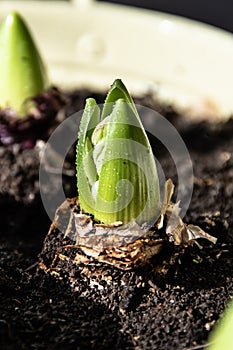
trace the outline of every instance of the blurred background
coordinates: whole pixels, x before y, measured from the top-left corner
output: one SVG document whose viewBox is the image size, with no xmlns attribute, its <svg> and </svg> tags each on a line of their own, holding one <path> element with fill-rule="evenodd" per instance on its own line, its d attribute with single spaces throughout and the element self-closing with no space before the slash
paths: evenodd
<svg viewBox="0 0 233 350">
<path fill-rule="evenodd" d="M 97 0 L 95 1 L 113 3 L 131 6 L 164 12 L 185 17 L 188 18 L 206 23 L 228 31 L 233 33 L 233 0 L 142 0 Z M 59 0 L 62 1 L 71 1 L 69 0 Z"/>
<path fill-rule="evenodd" d="M 144 8 L 161 11 L 186 17 L 192 19 L 201 21 L 205 23 L 213 25 L 220 28 L 224 29 L 233 33 L 233 0 L 142 0 L 108 0 L 107 2 L 115 3 L 134 6 Z M 97 0 L 102 1 L 104 0 Z"/>
</svg>

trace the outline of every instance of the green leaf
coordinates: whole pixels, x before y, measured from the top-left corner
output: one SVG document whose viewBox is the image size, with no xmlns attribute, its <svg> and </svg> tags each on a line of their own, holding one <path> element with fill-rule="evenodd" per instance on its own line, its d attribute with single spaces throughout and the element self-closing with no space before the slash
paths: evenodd
<svg viewBox="0 0 233 350">
<path fill-rule="evenodd" d="M 93 132 L 99 122 L 100 114 L 99 108 L 96 102 L 93 98 L 88 98 L 86 102 L 80 125 L 78 137 L 79 140 L 77 146 L 77 160 L 76 158 L 77 169 L 80 166 L 86 153 L 85 151 L 86 147 L 85 145 L 87 138 L 90 140 Z"/>
<path fill-rule="evenodd" d="M 27 114 L 29 109 L 33 103 L 26 100 L 40 93 L 48 87 L 48 82 L 47 73 L 37 48 L 30 33 L 30 32 L 21 16 L 16 12 L 12 12 L 2 21 L 0 28 L 0 78 L 0 108 L 4 108 L 9 107 L 17 111 L 18 115 L 22 117 Z"/>
<path fill-rule="evenodd" d="M 227 308 L 224 312 L 222 318 L 219 323 L 220 324 L 217 324 L 213 332 L 210 337 L 210 344 L 209 350 L 232 350 L 233 336 L 232 332 L 233 328 L 233 301 L 231 301 Z"/>
<path fill-rule="evenodd" d="M 112 85 L 107 95 L 103 109 L 101 117 L 101 121 L 102 120 L 112 112 L 113 106 L 117 100 L 121 99 L 127 103 L 128 105 L 132 110 L 134 114 L 134 123 L 135 123 L 140 127 L 142 132 L 144 135 L 143 139 L 147 144 L 149 148 L 150 146 L 149 141 L 147 137 L 146 133 L 142 124 L 135 105 L 132 98 L 126 88 L 122 81 L 120 79 L 116 79 Z"/>
<path fill-rule="evenodd" d="M 94 209 L 94 201 L 92 195 L 92 187 L 97 179 L 97 174 L 96 167 L 93 160 L 92 150 L 93 148 L 92 144 L 90 140 L 93 132 L 99 121 L 100 115 L 99 107 L 94 99 L 90 98 L 87 99 L 83 115 L 81 120 L 78 138 L 79 140 L 77 146 L 76 156 L 77 178 L 77 183 L 79 190 L 79 200 L 84 206 L 86 211 L 91 213 Z"/>
<path fill-rule="evenodd" d="M 99 123 L 95 115 L 96 107 L 92 99 L 92 106 L 87 113 L 85 108 L 80 127 L 79 139 L 77 151 L 77 172 L 79 199 L 81 207 L 84 211 L 94 215 L 95 219 L 107 224 L 117 221 L 121 221 L 124 223 L 134 220 L 140 224 L 150 221 L 157 215 L 160 208 L 160 204 L 159 183 L 155 161 L 147 136 L 137 113 L 136 108 L 128 92 L 122 82 L 117 80 L 112 86 L 105 102 Z M 91 121 L 95 129 L 89 127 Z M 88 135 L 86 130 L 91 130 Z M 83 146 L 88 144 L 88 148 Z"/>
<path fill-rule="evenodd" d="M 118 99 L 122 99 L 126 101 L 131 107 L 138 118 L 140 121 L 136 108 L 132 99 L 130 95 L 122 81 L 120 79 L 116 79 L 112 85 L 107 95 L 102 113 L 101 120 L 102 120 L 111 113 L 112 108 L 112 104 L 114 104 Z"/>
</svg>

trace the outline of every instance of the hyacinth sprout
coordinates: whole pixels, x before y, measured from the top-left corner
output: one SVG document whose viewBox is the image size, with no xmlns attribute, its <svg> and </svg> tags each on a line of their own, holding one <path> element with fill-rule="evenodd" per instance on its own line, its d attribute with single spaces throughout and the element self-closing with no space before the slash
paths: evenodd
<svg viewBox="0 0 233 350">
<path fill-rule="evenodd" d="M 129 93 L 121 80 L 117 79 L 111 87 L 101 111 L 93 98 L 87 99 L 80 125 L 76 162 L 77 168 L 77 182 L 80 206 L 83 212 L 93 215 L 94 219 L 102 223 L 109 224 L 121 221 L 124 225 L 134 220 L 141 225 L 152 221 L 158 214 L 160 210 L 160 197 L 159 182 L 156 165 L 152 150 L 147 136 L 142 124 L 135 105 Z"/>
<path fill-rule="evenodd" d="M 45 90 L 48 86 L 48 80 L 45 67 L 34 41 L 26 24 L 20 15 L 16 12 L 12 12 L 3 20 L 0 26 L 0 78 L 0 109 L 10 108 L 16 111 L 19 117 L 25 116 L 33 105 L 31 98 Z"/>
</svg>

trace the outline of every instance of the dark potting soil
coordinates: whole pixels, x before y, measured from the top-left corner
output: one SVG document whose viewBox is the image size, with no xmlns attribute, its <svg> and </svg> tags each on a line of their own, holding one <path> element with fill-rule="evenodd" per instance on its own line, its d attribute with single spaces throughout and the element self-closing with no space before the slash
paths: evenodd
<svg viewBox="0 0 233 350">
<path fill-rule="evenodd" d="M 152 267 L 125 271 L 104 264 L 99 267 L 101 272 L 95 275 L 87 272 L 85 266 L 77 268 L 68 260 L 64 260 L 60 267 L 59 273 L 48 273 L 42 269 L 38 269 L 38 255 L 41 251 L 50 223 L 40 199 L 38 177 L 39 155 L 34 149 L 20 151 L 14 144 L 13 148 L 0 147 L 1 161 L 0 181 L 1 187 L 0 205 L 1 211 L 0 240 L 0 294 L 1 298 L 0 313 L 0 348 L 5 350 L 26 349 L 184 349 L 201 349 L 207 345 L 209 334 L 233 293 L 233 273 L 232 269 L 233 247 L 232 217 L 233 177 L 233 120 L 215 124 L 187 122 L 170 107 L 159 106 L 160 110 L 178 129 L 190 152 L 194 169 L 194 188 L 192 200 L 184 221 L 198 226 L 219 239 L 215 245 L 207 241 L 199 241 L 201 248 L 196 245 L 190 246 L 166 275 L 158 276 Z M 152 139 L 152 143 L 167 177 L 171 177 L 176 184 L 176 172 L 172 160 L 164 149 Z M 70 95 L 71 103 L 68 108 L 67 115 L 83 107 L 84 98 L 91 95 L 85 91 Z M 74 170 L 74 164 L 67 167 L 72 171 L 63 177 L 67 196 L 76 196 Z M 141 101 L 142 104 L 158 106 L 149 97 Z M 99 102 L 103 102 L 102 95 L 95 96 Z M 75 156 L 71 150 L 68 161 Z M 53 239 L 59 245 L 59 236 Z M 97 267 L 93 266 L 94 273 Z"/>
</svg>

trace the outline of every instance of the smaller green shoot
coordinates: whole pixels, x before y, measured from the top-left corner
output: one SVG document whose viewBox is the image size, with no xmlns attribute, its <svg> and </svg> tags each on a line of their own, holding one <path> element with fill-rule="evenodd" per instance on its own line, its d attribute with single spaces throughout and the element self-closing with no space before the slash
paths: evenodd
<svg viewBox="0 0 233 350">
<path fill-rule="evenodd" d="M 232 350 L 233 346 L 233 301 L 231 301 L 224 312 L 222 318 L 216 326 L 211 335 L 209 341 L 210 339 L 210 344 L 211 344 L 208 350 Z"/>
<path fill-rule="evenodd" d="M 160 208 L 160 197 L 159 182 L 156 165 L 150 144 L 133 101 L 122 81 L 118 79 L 112 85 L 101 112 L 94 98 L 87 99 L 79 130 L 79 141 L 77 147 L 77 184 L 81 209 L 86 213 L 93 215 L 95 220 L 108 224 L 120 221 L 124 224 L 134 220 L 140 225 L 151 221 L 158 215 Z"/>
<path fill-rule="evenodd" d="M 48 85 L 48 80 L 46 70 L 34 41 L 26 24 L 20 15 L 16 12 L 12 12 L 3 20 L 0 26 L 0 94 L 0 109 L 10 108 L 16 111 L 19 117 L 25 117 L 33 104 L 30 98 L 33 97 L 47 89 Z"/>
<path fill-rule="evenodd" d="M 196 259 L 193 259 L 193 263 L 198 264 L 200 263 L 200 261 Z"/>
</svg>

